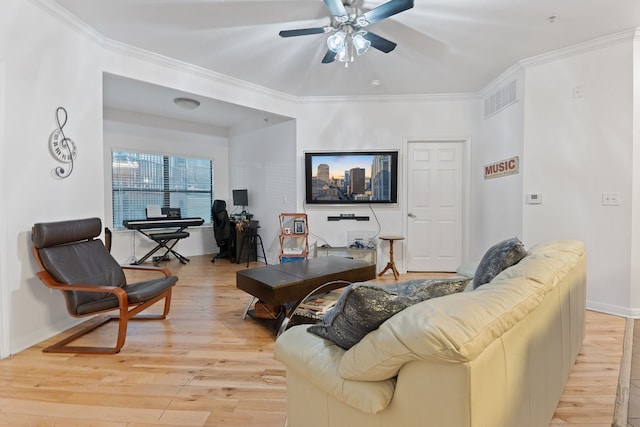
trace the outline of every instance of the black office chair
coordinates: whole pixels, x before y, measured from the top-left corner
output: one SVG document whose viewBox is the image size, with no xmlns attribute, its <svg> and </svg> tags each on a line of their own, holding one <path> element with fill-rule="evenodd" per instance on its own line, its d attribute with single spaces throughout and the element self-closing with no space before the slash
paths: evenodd
<svg viewBox="0 0 640 427">
<path fill-rule="evenodd" d="M 214 256 L 210 261 L 214 263 L 216 259 L 223 258 L 229 258 L 233 263 L 234 259 L 232 251 L 232 240 L 235 234 L 232 231 L 232 225 L 226 209 L 226 201 L 216 199 L 212 206 L 212 218 L 214 237 L 219 248 L 219 253 Z"/>
</svg>

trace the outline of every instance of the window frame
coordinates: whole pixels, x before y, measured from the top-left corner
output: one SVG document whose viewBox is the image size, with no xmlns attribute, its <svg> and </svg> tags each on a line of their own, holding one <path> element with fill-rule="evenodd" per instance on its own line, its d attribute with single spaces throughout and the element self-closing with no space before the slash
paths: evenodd
<svg viewBox="0 0 640 427">
<path fill-rule="evenodd" d="M 214 168 L 214 160 L 210 158 L 160 153 L 147 152 L 139 150 L 112 148 L 110 153 L 111 163 L 111 193 L 112 223 L 114 229 L 125 229 L 122 221 L 146 218 L 145 207 L 149 204 L 158 204 L 162 207 L 181 207 L 183 217 L 200 217 L 204 219 L 206 224 L 211 224 L 211 206 L 215 197 Z M 208 166 L 208 175 L 207 182 L 197 181 L 204 184 L 205 189 L 188 189 L 187 177 L 183 177 L 186 185 L 176 187 L 176 172 L 180 170 L 174 163 L 182 163 L 186 165 L 204 161 Z M 148 162 L 151 167 L 161 165 L 161 173 L 150 174 L 149 165 L 139 172 L 139 176 L 129 177 L 131 185 L 122 185 L 122 169 L 115 164 L 126 156 L 131 156 L 131 163 L 139 162 L 138 169 L 143 162 Z M 190 196 L 208 194 L 207 207 L 191 205 L 191 210 L 188 202 Z M 126 199 L 134 199 L 137 192 L 141 196 L 137 199 L 141 205 L 137 206 L 134 204 L 131 210 L 116 205 L 126 203 Z M 161 180 L 152 180 L 148 188 L 141 188 L 142 180 L 148 178 L 149 175 L 161 175 Z M 183 201 L 174 201 L 172 206 L 172 195 L 177 196 L 183 195 Z M 153 200 L 155 203 L 148 203 L 152 194 L 161 196 Z M 132 211 L 136 211 L 135 218 L 129 218 Z M 196 210 L 197 216 L 191 211 Z M 161 159 L 161 163 L 156 161 L 152 161 Z M 184 175 L 189 175 L 188 170 Z M 149 174 L 142 178 L 145 173 Z"/>
</svg>

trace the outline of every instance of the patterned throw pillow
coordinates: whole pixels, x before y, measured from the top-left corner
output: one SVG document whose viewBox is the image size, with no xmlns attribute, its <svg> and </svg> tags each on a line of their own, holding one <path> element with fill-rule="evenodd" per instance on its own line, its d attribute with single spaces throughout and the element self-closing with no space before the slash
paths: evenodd
<svg viewBox="0 0 640 427">
<path fill-rule="evenodd" d="M 310 326 L 307 331 L 329 340 L 346 350 L 354 345 L 370 332 L 376 329 L 386 320 L 407 307 L 425 300 L 463 291 L 471 277 L 458 277 L 442 279 L 425 279 L 413 280 L 386 286 L 382 286 L 364 282 L 352 284 L 343 291 L 334 308 L 327 313 L 321 323 Z"/>
<path fill-rule="evenodd" d="M 523 244 L 518 238 L 514 237 L 503 241 L 496 244 L 487 250 L 480 262 L 478 266 L 474 277 L 473 288 L 475 289 L 484 284 L 489 282 L 503 270 L 516 264 L 528 254 Z"/>
</svg>

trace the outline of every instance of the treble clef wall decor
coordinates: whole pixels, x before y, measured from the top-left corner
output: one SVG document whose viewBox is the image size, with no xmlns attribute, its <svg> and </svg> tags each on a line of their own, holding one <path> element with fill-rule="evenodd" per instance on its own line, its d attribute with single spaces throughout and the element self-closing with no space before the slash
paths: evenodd
<svg viewBox="0 0 640 427">
<path fill-rule="evenodd" d="M 58 107 L 56 110 L 56 120 L 58 128 L 53 131 L 49 139 L 49 145 L 51 153 L 58 161 L 65 163 L 69 163 L 69 167 L 66 169 L 61 166 L 56 167 L 54 170 L 55 175 L 60 178 L 65 178 L 69 177 L 73 170 L 74 165 L 74 161 L 77 156 L 77 148 L 75 143 L 69 138 L 65 136 L 63 129 L 67 122 L 68 115 L 66 109 L 62 107 Z"/>
</svg>

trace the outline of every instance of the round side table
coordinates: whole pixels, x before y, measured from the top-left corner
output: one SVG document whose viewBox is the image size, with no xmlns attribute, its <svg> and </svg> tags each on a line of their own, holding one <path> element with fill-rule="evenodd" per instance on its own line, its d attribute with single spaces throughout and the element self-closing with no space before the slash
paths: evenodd
<svg viewBox="0 0 640 427">
<path fill-rule="evenodd" d="M 381 240 L 389 241 L 389 261 L 386 266 L 378 275 L 379 277 L 383 274 L 388 270 L 392 271 L 396 280 L 398 280 L 399 274 L 396 268 L 393 256 L 393 247 L 394 241 L 399 240 L 404 240 L 404 237 L 400 236 L 380 236 Z"/>
</svg>

